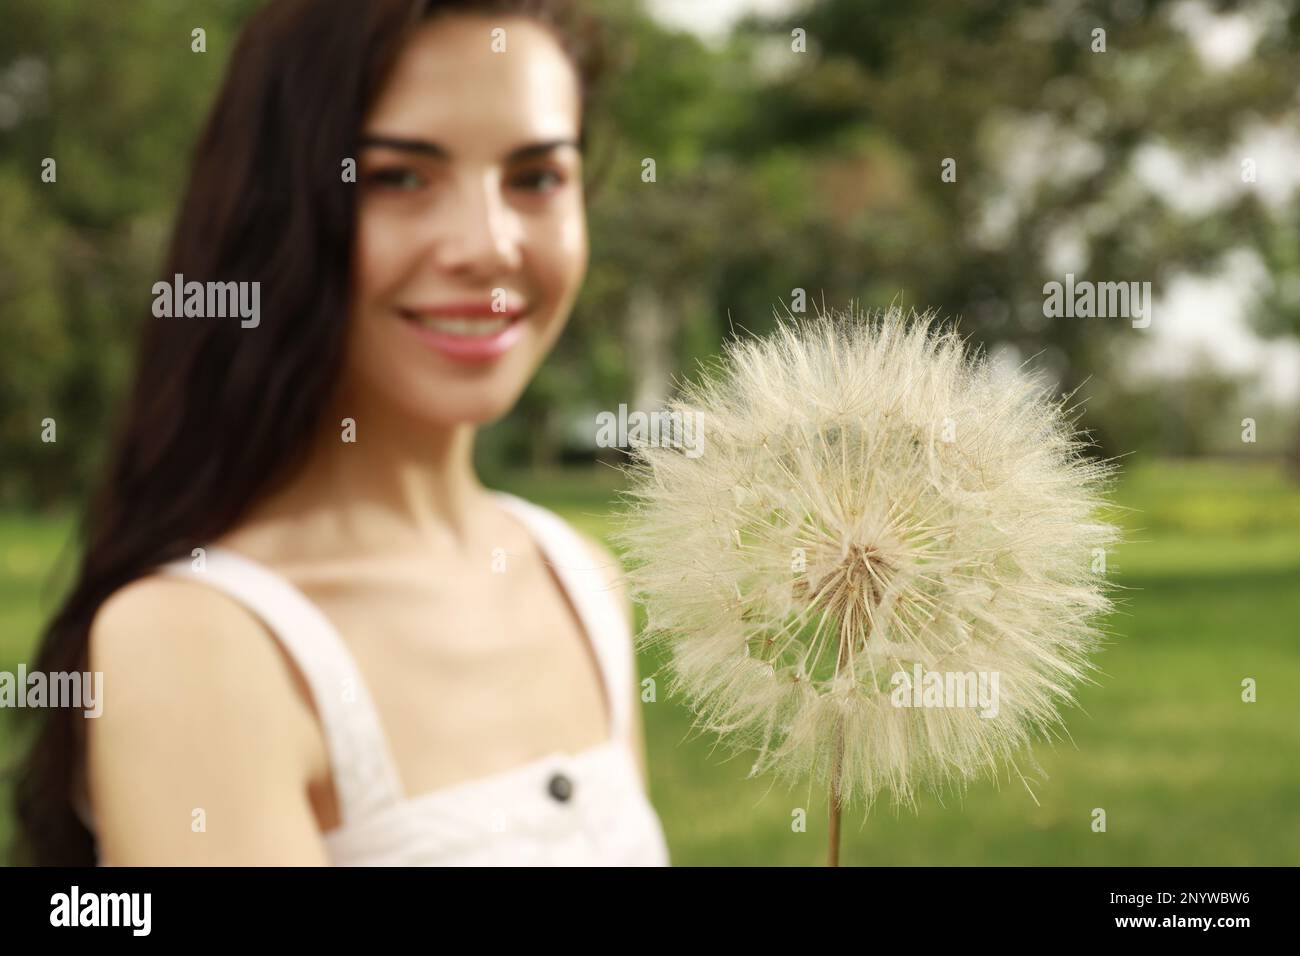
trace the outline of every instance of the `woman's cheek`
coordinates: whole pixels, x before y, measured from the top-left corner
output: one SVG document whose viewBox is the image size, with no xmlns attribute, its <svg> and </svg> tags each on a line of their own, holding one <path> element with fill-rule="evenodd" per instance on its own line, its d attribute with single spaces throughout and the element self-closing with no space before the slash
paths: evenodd
<svg viewBox="0 0 1300 956">
<path fill-rule="evenodd" d="M 589 253 L 585 217 L 579 207 L 574 214 L 565 218 L 558 228 L 558 232 L 550 246 L 552 258 L 549 267 L 554 298 L 566 304 L 573 300 L 585 276 Z"/>
<path fill-rule="evenodd" d="M 368 310 L 376 307 L 384 298 L 387 290 L 395 286 L 403 268 L 403 257 L 410 254 L 411 245 L 404 240 L 403 232 L 398 223 L 384 221 L 382 217 L 371 214 L 359 223 L 359 239 L 358 252 L 359 270 L 358 281 L 362 300 Z"/>
</svg>

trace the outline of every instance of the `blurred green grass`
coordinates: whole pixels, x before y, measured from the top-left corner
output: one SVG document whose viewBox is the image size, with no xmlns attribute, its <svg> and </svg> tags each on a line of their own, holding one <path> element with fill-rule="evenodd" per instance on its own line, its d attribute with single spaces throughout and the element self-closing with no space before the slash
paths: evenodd
<svg viewBox="0 0 1300 956">
<path fill-rule="evenodd" d="M 841 860 L 846 865 L 1297 865 L 1300 859 L 1300 664 L 1300 490 L 1271 465 L 1158 462 L 1129 465 L 1116 488 L 1126 540 L 1107 560 L 1121 604 L 1107 625 L 1114 636 L 1098 660 L 1103 672 L 1066 716 L 1070 739 L 1032 748 L 1045 776 L 1032 775 L 1030 761 L 1022 761 L 1038 803 L 1017 778 L 979 781 L 959 793 L 922 797 L 915 813 L 880 803 L 864 821 L 860 809 L 847 811 Z M 662 694 L 644 709 L 654 802 L 662 818 L 674 865 L 818 865 L 825 859 L 825 795 L 744 778 L 748 765 L 690 733 L 690 712 Z M 50 602 L 40 595 L 71 526 L 65 518 L 0 515 L 0 668 L 10 670 L 25 659 Z M 512 476 L 497 485 L 554 509 L 586 532 L 607 537 L 620 476 L 613 468 Z M 16 750 L 7 718 L 0 712 L 0 758 L 7 762 Z M 11 829 L 7 790 L 0 792 L 0 844 L 7 844 Z M 1248 705 L 1239 699 L 1244 676 L 1257 679 L 1259 701 Z M 1106 809 L 1107 833 L 1091 832 L 1092 811 Z M 662 661 L 643 654 L 641 676 L 654 675 Z M 807 813 L 807 832 L 793 831 L 793 813 L 801 808 Z"/>
</svg>

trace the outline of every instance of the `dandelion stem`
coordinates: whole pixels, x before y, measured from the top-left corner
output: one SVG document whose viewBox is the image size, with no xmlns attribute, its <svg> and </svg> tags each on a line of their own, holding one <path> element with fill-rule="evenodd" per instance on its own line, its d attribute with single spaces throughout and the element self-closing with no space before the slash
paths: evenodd
<svg viewBox="0 0 1300 956">
<path fill-rule="evenodd" d="M 837 721 L 834 748 L 834 760 L 831 785 L 830 806 L 828 867 L 839 867 L 839 854 L 841 811 L 841 779 L 844 744 L 844 722 L 842 714 Z"/>
<path fill-rule="evenodd" d="M 841 797 L 842 769 L 844 749 L 844 715 L 842 711 L 837 717 L 833 748 L 833 761 L 830 793 L 828 867 L 839 867 L 839 856 L 842 802 Z M 837 664 L 837 677 L 846 664 L 851 638 L 851 615 L 842 622 L 840 637 L 839 658 Z"/>
</svg>

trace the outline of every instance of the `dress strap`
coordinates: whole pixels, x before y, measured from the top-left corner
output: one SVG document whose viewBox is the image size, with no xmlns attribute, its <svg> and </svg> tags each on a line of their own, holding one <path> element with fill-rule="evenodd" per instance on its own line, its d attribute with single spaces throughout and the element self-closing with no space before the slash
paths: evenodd
<svg viewBox="0 0 1300 956">
<path fill-rule="evenodd" d="M 549 510 L 507 492 L 493 491 L 501 506 L 527 527 L 574 607 L 596 655 L 604 685 L 611 726 L 611 739 L 622 739 L 629 731 L 631 696 L 636 674 L 631 635 L 623 605 L 618 593 L 607 583 L 608 569 L 601 566 L 591 548 L 563 518 Z"/>
<path fill-rule="evenodd" d="M 207 546 L 202 560 L 179 559 L 161 567 L 160 571 L 211 585 L 242 604 L 260 618 L 297 665 L 310 688 L 326 741 L 343 825 L 401 801 L 401 784 L 372 698 L 347 646 L 324 614 L 285 578 L 249 558 L 222 548 Z"/>
</svg>

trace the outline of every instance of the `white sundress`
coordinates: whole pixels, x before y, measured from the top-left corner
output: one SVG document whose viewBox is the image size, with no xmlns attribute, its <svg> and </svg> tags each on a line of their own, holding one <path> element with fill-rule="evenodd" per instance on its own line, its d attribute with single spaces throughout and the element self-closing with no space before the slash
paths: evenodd
<svg viewBox="0 0 1300 956">
<path fill-rule="evenodd" d="M 372 698 L 346 644 L 321 611 L 283 577 L 235 552 L 208 546 L 202 572 L 184 558 L 159 569 L 215 586 L 257 615 L 276 636 L 306 678 L 320 717 L 340 812 L 340 826 L 322 835 L 331 865 L 668 866 L 670 860 L 661 824 L 642 786 L 628 734 L 636 665 L 626 617 L 583 540 L 555 513 L 505 492 L 492 492 L 501 505 L 527 527 L 565 589 L 595 650 L 611 716 L 609 740 L 576 753 L 557 751 L 503 772 L 411 797 L 404 793 Z"/>
</svg>

